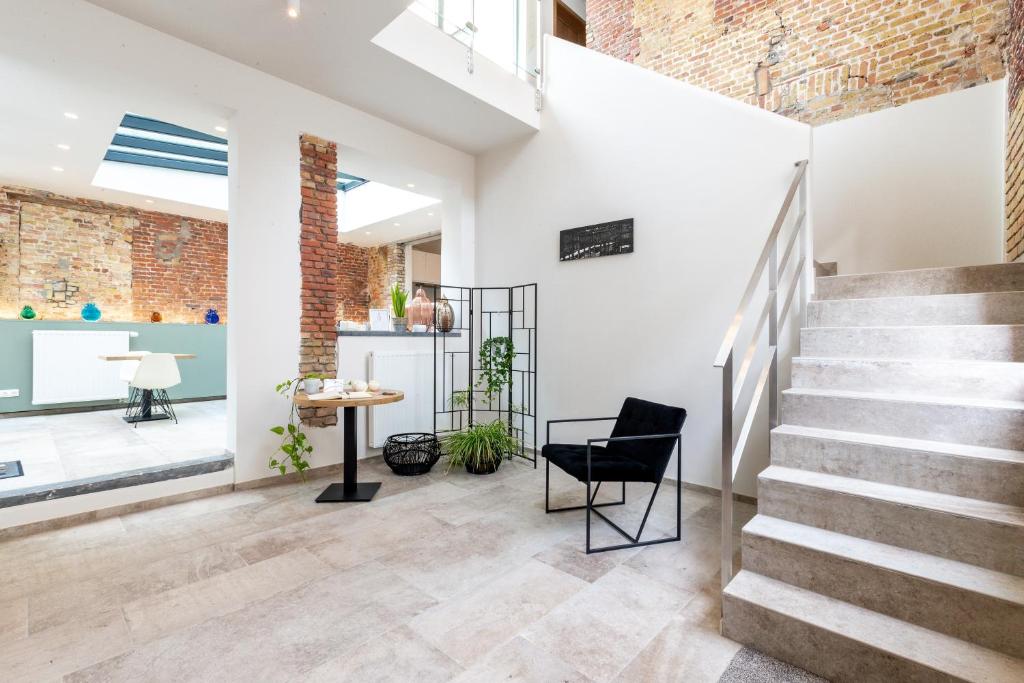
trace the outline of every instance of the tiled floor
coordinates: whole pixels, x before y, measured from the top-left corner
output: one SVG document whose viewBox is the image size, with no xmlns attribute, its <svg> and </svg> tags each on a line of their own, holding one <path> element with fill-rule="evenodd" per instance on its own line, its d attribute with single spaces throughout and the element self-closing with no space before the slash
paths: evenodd
<svg viewBox="0 0 1024 683">
<path fill-rule="evenodd" d="M 9 491 L 179 462 L 224 453 L 226 434 L 226 408 L 224 400 L 174 405 L 180 424 L 167 420 L 145 423 L 133 427 L 122 420 L 123 410 L 101 411 L 0 419 L 0 460 L 21 460 L 25 476 L 0 480 L 0 491 Z"/>
<path fill-rule="evenodd" d="M 582 551 L 583 513 L 543 514 L 543 470 L 508 462 L 493 476 L 436 472 L 417 478 L 395 478 L 378 458 L 361 462 L 361 479 L 385 481 L 379 496 L 369 504 L 316 505 L 313 501 L 325 480 L 231 493 L 0 543 L 0 574 L 6 581 L 0 596 L 0 670 L 5 681 L 355 681 L 716 681 L 740 646 L 718 636 L 719 500 L 707 494 L 683 490 L 683 542 L 587 556 Z M 674 524 L 674 487 L 666 487 L 652 514 L 653 534 Z M 581 499 L 579 484 L 553 472 L 554 504 L 568 505 Z M 640 487 L 630 487 L 628 508 L 611 508 L 619 519 L 638 520 L 644 502 Z M 594 523 L 595 542 L 618 541 L 603 524 Z M 751 506 L 738 504 L 737 529 L 754 513 Z"/>
</svg>

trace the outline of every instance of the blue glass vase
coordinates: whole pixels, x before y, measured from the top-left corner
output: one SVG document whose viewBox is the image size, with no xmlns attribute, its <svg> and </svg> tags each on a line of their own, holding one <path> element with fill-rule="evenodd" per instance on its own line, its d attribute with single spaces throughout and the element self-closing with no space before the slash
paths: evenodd
<svg viewBox="0 0 1024 683">
<path fill-rule="evenodd" d="M 210 307 L 207 311 L 204 317 L 205 322 L 208 324 L 214 325 L 219 324 L 220 318 L 216 310 Z"/>
<path fill-rule="evenodd" d="M 83 306 L 81 313 L 83 320 L 93 322 L 100 320 L 101 316 L 101 311 L 95 303 L 89 302 Z"/>
</svg>

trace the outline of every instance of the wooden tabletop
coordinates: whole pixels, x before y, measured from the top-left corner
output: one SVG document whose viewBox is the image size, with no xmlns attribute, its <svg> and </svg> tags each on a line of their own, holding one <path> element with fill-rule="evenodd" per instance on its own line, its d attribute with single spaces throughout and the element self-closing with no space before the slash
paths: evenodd
<svg viewBox="0 0 1024 683">
<path fill-rule="evenodd" d="M 121 361 L 140 360 L 147 354 L 136 352 L 130 352 L 123 354 L 102 355 L 98 356 L 99 360 L 110 361 Z M 195 359 L 198 355 L 189 353 L 173 353 L 174 358 L 178 360 L 189 359 Z"/>
<path fill-rule="evenodd" d="M 365 398 L 312 400 L 303 392 L 297 392 L 292 399 L 298 407 L 328 407 L 332 408 L 359 407 L 383 405 L 404 400 L 404 392 L 395 390 L 384 389 L 381 392 Z"/>
</svg>

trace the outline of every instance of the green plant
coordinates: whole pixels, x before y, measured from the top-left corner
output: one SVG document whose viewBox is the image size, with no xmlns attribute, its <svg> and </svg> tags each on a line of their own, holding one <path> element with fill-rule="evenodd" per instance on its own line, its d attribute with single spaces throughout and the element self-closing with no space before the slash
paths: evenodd
<svg viewBox="0 0 1024 683">
<path fill-rule="evenodd" d="M 488 424 L 474 425 L 465 430 L 449 434 L 442 439 L 442 444 L 448 459 L 447 471 L 456 466 L 466 466 L 474 470 L 496 469 L 502 458 L 509 457 L 521 448 L 518 439 L 510 433 L 508 424 L 497 421 Z"/>
<path fill-rule="evenodd" d="M 322 381 L 328 378 L 327 374 L 321 373 L 308 373 L 303 376 L 303 379 L 318 379 Z"/>
<path fill-rule="evenodd" d="M 515 355 L 514 346 L 511 338 L 504 336 L 487 338 L 481 345 L 479 352 L 481 373 L 476 386 L 482 388 L 488 399 L 493 400 L 501 391 L 503 387 L 510 386 L 512 381 L 512 363 Z"/>
<path fill-rule="evenodd" d="M 289 465 L 305 479 L 304 472 L 311 466 L 306 458 L 312 453 L 313 449 L 301 427 L 301 421 L 298 416 L 293 397 L 295 392 L 301 384 L 301 377 L 284 381 L 275 386 L 275 391 L 288 399 L 291 407 L 288 421 L 286 425 L 272 427 L 269 431 L 283 438 L 277 450 L 286 456 L 280 459 L 276 452 L 269 460 L 269 469 L 277 469 L 282 475 L 286 474 Z M 308 379 L 313 375 L 307 375 Z"/>
<path fill-rule="evenodd" d="M 408 299 L 409 293 L 401 288 L 399 284 L 396 283 L 391 287 L 390 294 L 394 316 L 397 318 L 406 318 L 406 303 Z"/>
<path fill-rule="evenodd" d="M 452 410 L 464 410 L 468 408 L 470 394 L 469 390 L 458 390 L 453 392 L 449 400 L 449 408 Z"/>
</svg>

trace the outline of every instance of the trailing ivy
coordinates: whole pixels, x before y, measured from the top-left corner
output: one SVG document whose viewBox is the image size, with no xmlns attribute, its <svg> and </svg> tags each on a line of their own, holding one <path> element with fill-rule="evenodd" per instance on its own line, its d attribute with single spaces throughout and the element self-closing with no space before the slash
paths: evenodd
<svg viewBox="0 0 1024 683">
<path fill-rule="evenodd" d="M 489 400 L 494 400 L 501 392 L 504 387 L 512 385 L 512 365 L 515 353 L 513 343 L 510 337 L 504 336 L 487 338 L 481 345 L 479 350 L 481 374 L 477 383 L 477 388 L 482 388 Z"/>
<path fill-rule="evenodd" d="M 269 468 L 278 470 L 282 475 L 286 473 L 289 465 L 305 479 L 304 471 L 311 467 L 306 459 L 313 450 L 305 434 L 301 429 L 301 422 L 298 416 L 293 396 L 301 382 L 301 378 L 296 378 L 279 383 L 274 389 L 277 393 L 288 398 L 291 408 L 287 425 L 271 427 L 270 431 L 282 437 L 282 441 L 277 450 L 286 456 L 278 460 L 279 455 L 271 456 L 269 463 Z"/>
</svg>

